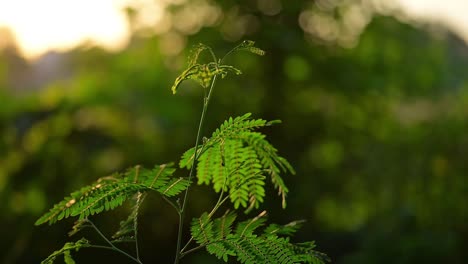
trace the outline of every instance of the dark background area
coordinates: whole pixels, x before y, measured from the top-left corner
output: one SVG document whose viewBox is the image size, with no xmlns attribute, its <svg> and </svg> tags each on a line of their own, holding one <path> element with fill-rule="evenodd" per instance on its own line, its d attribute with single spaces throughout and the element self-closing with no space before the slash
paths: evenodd
<svg viewBox="0 0 468 264">
<path fill-rule="evenodd" d="M 364 1 L 282 1 L 276 0 L 208 2 L 194 0 L 168 6 L 165 15 L 170 24 L 162 31 L 138 24 L 144 8 L 131 5 L 126 11 L 134 34 L 127 48 L 114 53 L 86 44 L 64 53 L 50 52 L 35 61 L 27 61 L 19 54 L 13 37 L 5 30 L 0 30 L 0 37 L 9 41 L 0 54 L 0 263 L 38 263 L 70 239 L 66 235 L 74 220 L 70 219 L 51 226 L 34 226 L 35 220 L 50 207 L 74 190 L 101 177 L 137 164 L 148 166 L 178 160 L 183 151 L 193 146 L 202 103 L 202 90 L 193 83 L 184 83 L 175 97 L 170 90 L 173 81 L 184 68 L 189 47 L 202 41 L 221 55 L 243 39 L 252 39 L 268 53 L 263 58 L 241 52 L 227 61 L 245 74 L 220 80 L 212 98 L 204 135 L 208 135 L 226 118 L 252 112 L 255 118 L 281 119 L 283 123 L 265 131 L 270 140 L 297 170 L 297 175 L 284 175 L 290 190 L 287 209 L 282 210 L 279 197 L 270 189 L 264 206 L 272 222 L 285 223 L 297 219 L 308 220 L 294 241 L 315 240 L 319 251 L 327 253 L 334 263 L 465 263 L 468 256 L 468 183 L 467 179 L 468 135 L 468 47 L 464 41 L 439 25 L 404 21 L 396 10 L 384 12 Z M 143 204 L 140 242 L 143 263 L 169 263 L 173 260 L 178 215 L 157 196 L 152 196 Z M 187 222 L 214 204 L 217 197 L 205 185 L 191 190 Z M 89 249 L 76 254 L 77 263 L 128 263 L 116 253 Z M 128 205 L 93 218 L 104 231 L 112 232 L 128 212 Z M 215 263 L 216 258 L 197 252 L 182 262 L 189 263 Z"/>
</svg>

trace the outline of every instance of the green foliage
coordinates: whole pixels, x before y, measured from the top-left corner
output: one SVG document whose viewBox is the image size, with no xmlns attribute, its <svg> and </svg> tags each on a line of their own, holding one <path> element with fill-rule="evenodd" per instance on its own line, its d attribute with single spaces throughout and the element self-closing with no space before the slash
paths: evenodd
<svg viewBox="0 0 468 264">
<path fill-rule="evenodd" d="M 90 227 L 89 220 L 86 218 L 82 219 L 80 219 L 76 220 L 73 226 L 71 231 L 68 234 L 70 237 L 76 234 L 82 230 L 87 227 Z"/>
<path fill-rule="evenodd" d="M 174 177 L 175 169 L 172 164 L 160 165 L 151 170 L 136 166 L 124 172 L 101 178 L 94 183 L 74 192 L 37 220 L 36 225 L 47 223 L 51 224 L 68 217 L 78 217 L 69 235 L 73 235 L 90 226 L 108 245 L 95 245 L 84 239 L 74 243 L 68 243 L 60 250 L 53 253 L 43 262 L 52 264 L 57 255 L 63 254 L 66 263 L 74 263 L 70 252 L 85 247 L 92 247 L 113 250 L 140 264 L 138 244 L 138 218 L 140 207 L 146 196 L 151 191 L 156 192 L 175 209 L 179 216 L 179 228 L 175 264 L 184 256 L 189 253 L 203 247 L 211 254 L 227 262 L 232 256 L 242 263 L 324 263 L 316 254 L 313 242 L 299 243 L 290 243 L 290 236 L 294 234 L 300 226 L 301 222 L 292 222 L 284 226 L 274 224 L 267 226 L 261 234 L 257 231 L 265 222 L 266 211 L 251 219 L 237 223 L 234 228 L 236 214 L 228 212 L 219 218 L 211 219 L 221 205 L 229 198 L 235 208 L 244 207 L 246 213 L 257 208 L 264 201 L 266 178 L 268 177 L 282 198 L 283 209 L 286 205 L 286 197 L 288 190 L 279 173 L 295 173 L 288 161 L 279 155 L 277 149 L 266 140 L 265 135 L 255 130 L 280 122 L 252 118 L 250 113 L 226 121 L 199 145 L 201 130 L 213 87 L 217 76 L 223 78 L 229 73 L 240 74 L 240 70 L 232 66 L 221 64 L 225 57 L 238 51 L 246 51 L 263 56 L 263 51 L 255 47 L 253 41 L 244 41 L 229 52 L 219 61 L 210 48 L 202 44 L 197 45 L 192 53 L 188 68 L 176 80 L 172 88 L 174 94 L 182 81 L 192 79 L 210 91 L 204 93 L 204 104 L 195 146 L 184 153 L 178 166 L 191 170 L 187 178 Z M 206 212 L 192 221 L 191 230 L 192 237 L 181 250 L 181 245 L 185 208 L 194 170 L 199 184 L 212 185 L 215 192 L 220 193 L 218 201 L 209 214 Z M 132 200 L 133 206 L 129 215 L 109 240 L 88 217 L 116 208 L 128 200 Z M 121 242 L 130 242 L 135 244 L 136 257 L 115 246 Z M 211 54 L 213 61 L 205 64 L 198 63 L 202 51 L 207 51 Z M 171 197 L 181 194 L 185 190 L 182 202 L 179 198 L 174 202 Z M 187 249 L 193 239 L 198 243 L 198 247 Z"/>
<path fill-rule="evenodd" d="M 136 240 L 138 229 L 138 216 L 140 207 L 146 196 L 147 195 L 140 192 L 136 194 L 133 199 L 135 201 L 131 212 L 126 220 L 120 222 L 120 227 L 118 231 L 112 236 L 113 242 L 131 242 Z"/>
<path fill-rule="evenodd" d="M 137 166 L 128 170 L 122 174 L 116 174 L 98 179 L 95 183 L 80 189 L 54 206 L 50 211 L 37 220 L 35 224 L 38 225 L 48 222 L 50 224 L 65 218 L 78 216 L 80 220 L 89 216 L 113 209 L 121 205 L 127 200 L 137 193 L 149 191 L 155 191 L 165 196 L 170 197 L 178 194 L 187 188 L 190 183 L 187 179 L 171 177 L 175 170 L 171 164 L 164 164 L 157 166 L 151 170 L 145 169 Z"/>
<path fill-rule="evenodd" d="M 304 36 L 298 26 L 298 16 L 320 5 L 284 4 L 280 14 L 273 17 L 261 15 L 250 1 L 237 1 L 235 11 L 230 1 L 178 1 L 176 9 L 184 10 L 201 2 L 219 5 L 223 13 L 216 26 L 207 27 L 198 35 L 182 36 L 189 45 L 205 40 L 218 50 L 227 50 L 232 44 L 218 37 L 227 33 L 226 27 L 239 28 L 239 23 L 228 23 L 226 14 L 236 15 L 229 21 L 248 21 L 258 31 L 253 35 L 267 52 L 267 58 L 240 54 L 226 61 L 241 69 L 246 77 L 222 79 L 212 97 L 219 102 L 211 105 L 206 125 L 214 128 L 223 114 L 251 112 L 257 117 L 281 118 L 287 125 L 275 127 L 269 140 L 294 166 L 298 173 L 296 178 L 281 174 L 289 188 L 287 213 L 272 212 L 278 203 L 269 203 L 269 191 L 262 207 L 286 223 L 289 215 L 310 219 L 314 226 L 299 233 L 304 237 L 313 230 L 332 232 L 318 245 L 333 248 L 339 243 L 340 254 L 333 256 L 336 263 L 463 263 L 465 258 L 468 203 L 466 169 L 467 91 L 468 85 L 466 44 L 448 31 L 443 35 L 428 33 L 425 26 L 403 23 L 389 15 L 375 15 L 359 38 L 355 30 L 349 31 L 358 38 L 343 50 Z M 163 38 L 134 35 L 127 47 L 118 52 L 107 52 L 96 47 L 75 49 L 72 53 L 57 53 L 67 62 L 60 69 L 68 72 L 66 81 L 40 81 L 29 87 L 27 73 L 42 69 L 42 65 L 21 60 L 20 54 L 2 52 L 0 90 L 0 198 L 1 218 L 2 236 L 7 242 L 0 252 L 0 263 L 39 263 L 38 258 L 45 258 L 43 247 L 51 249 L 60 237 L 57 226 L 42 236 L 29 236 L 31 225 L 46 208 L 63 198 L 62 190 L 75 190 L 110 172 L 136 164 L 152 164 L 158 161 L 177 160 L 175 151 L 189 147 L 193 130 L 183 125 L 196 122 L 197 93 L 186 93 L 176 97 L 168 93 L 181 55 L 166 55 L 156 48 Z M 141 207 L 158 211 L 159 218 L 151 224 L 154 229 L 144 231 L 140 241 L 165 250 L 146 252 L 148 257 L 167 260 L 172 254 L 166 250 L 170 246 L 158 230 L 173 223 L 174 218 L 167 215 L 167 206 L 158 204 Z M 190 192 L 190 207 L 199 208 L 208 201 L 203 192 Z M 105 225 L 122 221 L 107 213 L 98 220 Z M 336 18 L 342 19 L 341 12 L 327 11 Z M 172 25 L 179 22 L 181 13 L 175 14 Z M 199 58 L 209 60 L 209 53 L 205 50 Z M 117 213 L 128 210 L 124 203 Z"/>
<path fill-rule="evenodd" d="M 172 88 L 172 92 L 175 94 L 180 83 L 185 80 L 190 79 L 194 80 L 200 84 L 204 88 L 208 88 L 214 76 L 220 75 L 223 79 L 228 73 L 233 73 L 237 75 L 241 74 L 240 70 L 231 66 L 223 65 L 219 65 L 213 62 L 205 64 L 196 64 L 192 66 L 183 72 L 176 80 Z"/>
<path fill-rule="evenodd" d="M 59 255 L 63 255 L 64 256 L 64 260 L 66 264 L 71 264 L 75 263 L 71 255 L 72 250 L 73 251 L 78 251 L 82 248 L 86 248 L 91 246 L 88 240 L 81 238 L 81 239 L 75 242 L 67 242 L 61 249 L 54 252 L 48 257 L 43 261 L 42 260 L 41 264 L 53 264 L 56 259 Z"/>
<path fill-rule="evenodd" d="M 288 189 L 280 176 L 280 172 L 288 172 L 294 174 L 294 170 L 287 160 L 278 155 L 276 149 L 265 139 L 265 135 L 253 130 L 279 122 L 275 120 L 268 122 L 262 119 L 251 119 L 251 113 L 242 116 L 226 120 L 201 147 L 198 156 L 197 172 L 198 184 L 212 184 L 216 192 L 224 191 L 228 192 L 236 210 L 240 205 L 248 210 L 259 207 L 265 196 L 264 179 L 268 176 L 282 198 L 282 206 L 286 208 L 286 197 Z M 190 168 L 194 158 L 194 149 L 192 148 L 184 153 L 179 163 L 180 168 Z"/>
<path fill-rule="evenodd" d="M 206 248 L 209 253 L 227 262 L 230 257 L 236 257 L 240 263 L 302 263 L 312 263 L 317 264 L 326 262 L 326 258 L 314 250 L 315 245 L 311 242 L 301 243 L 294 243 L 290 242 L 290 236 L 294 234 L 300 227 L 300 222 L 292 222 L 284 226 L 272 224 L 265 228 L 263 232 L 257 232 L 258 229 L 264 225 L 266 212 L 264 211 L 256 217 L 238 223 L 234 229 L 232 226 L 236 216 L 234 213 L 227 213 L 223 216 L 213 220 L 205 213 L 201 217 L 192 220 L 191 231 L 196 242 L 201 246 Z"/>
<path fill-rule="evenodd" d="M 232 53 L 235 53 L 239 51 L 247 51 L 261 56 L 265 54 L 264 51 L 254 46 L 255 42 L 253 41 L 246 40 L 228 52 L 224 58 L 218 61 L 211 48 L 201 43 L 193 47 L 190 53 L 188 68 L 177 77 L 172 87 L 173 94 L 176 94 L 178 86 L 185 80 L 190 79 L 194 80 L 204 88 L 208 89 L 211 84 L 214 77 L 219 75 L 222 78 L 226 77 L 228 73 L 232 73 L 238 75 L 242 73 L 240 70 L 230 65 L 225 65 L 221 63 L 223 59 Z M 208 63 L 200 64 L 198 62 L 200 55 L 204 51 L 209 51 L 213 61 Z"/>
<path fill-rule="evenodd" d="M 265 55 L 265 51 L 260 49 L 257 47 L 255 47 L 255 42 L 250 40 L 244 40 L 243 42 L 234 48 L 231 52 L 245 51 L 258 55 L 262 56 Z"/>
</svg>

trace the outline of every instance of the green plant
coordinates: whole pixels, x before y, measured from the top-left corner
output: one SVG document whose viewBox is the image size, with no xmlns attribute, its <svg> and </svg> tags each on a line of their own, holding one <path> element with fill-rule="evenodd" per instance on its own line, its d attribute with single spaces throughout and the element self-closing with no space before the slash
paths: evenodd
<svg viewBox="0 0 468 264">
<path fill-rule="evenodd" d="M 281 173 L 295 173 L 287 160 L 277 154 L 277 150 L 266 140 L 264 135 L 256 130 L 279 122 L 260 119 L 252 119 L 250 113 L 226 120 L 209 138 L 202 137 L 202 130 L 210 99 L 218 77 L 223 78 L 230 73 L 241 74 L 240 70 L 232 66 L 223 64 L 224 58 L 238 51 L 246 51 L 263 56 L 264 51 L 256 47 L 252 41 L 244 41 L 218 60 L 211 48 L 201 44 L 195 47 L 191 56 L 188 67 L 176 80 L 172 88 L 174 95 L 181 81 L 192 79 L 200 84 L 204 89 L 203 108 L 194 147 L 184 153 L 179 163 L 179 168 L 189 170 L 188 177 L 174 177 L 175 168 L 174 164 L 157 165 L 152 169 L 147 169 L 137 166 L 124 172 L 101 178 L 94 183 L 75 192 L 56 205 L 47 213 L 37 220 L 36 225 L 47 223 L 51 224 L 68 217 L 78 217 L 69 235 L 73 235 L 85 228 L 93 228 L 104 241 L 105 245 L 93 244 L 84 237 L 75 242 L 66 243 L 63 248 L 51 254 L 43 263 L 53 263 L 57 256 L 63 255 L 66 263 L 74 263 L 70 252 L 86 248 L 100 248 L 116 251 L 137 263 L 141 263 L 138 244 L 138 215 L 140 206 L 148 193 L 158 193 L 179 214 L 178 236 L 174 263 L 178 263 L 185 256 L 197 250 L 204 248 L 211 254 L 226 261 L 231 257 L 242 263 L 322 263 L 327 259 L 325 255 L 314 250 L 314 242 L 292 243 L 289 238 L 302 226 L 302 221 L 295 221 L 285 225 L 269 224 L 259 232 L 260 227 L 266 224 L 265 211 L 250 219 L 236 223 L 236 213 L 229 210 L 219 217 L 215 217 L 222 204 L 229 200 L 236 211 L 243 207 L 248 214 L 252 209 L 258 209 L 265 197 L 265 185 L 268 177 L 282 198 L 282 207 L 285 208 L 288 189 L 280 176 Z M 211 210 L 192 220 L 190 229 L 192 237 L 182 246 L 183 225 L 188 201 L 189 190 L 194 181 L 195 176 L 199 185 L 204 184 L 212 186 L 215 192 L 219 193 L 219 198 Z M 120 228 L 109 239 L 88 217 L 116 208 L 128 200 L 133 203 L 133 207 L 127 219 L 120 223 Z M 131 254 L 118 247 L 117 243 L 135 243 L 135 253 Z M 203 64 L 199 62 L 199 55 L 207 50 L 213 61 Z M 181 199 L 173 198 L 181 195 Z"/>
</svg>

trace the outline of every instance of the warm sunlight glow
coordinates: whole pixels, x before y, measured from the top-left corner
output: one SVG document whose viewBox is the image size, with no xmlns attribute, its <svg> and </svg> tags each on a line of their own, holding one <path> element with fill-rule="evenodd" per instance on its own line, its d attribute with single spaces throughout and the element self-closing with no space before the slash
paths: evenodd
<svg viewBox="0 0 468 264">
<path fill-rule="evenodd" d="M 166 0 L 162 1 L 148 0 L 77 0 L 70 1 L 63 0 L 0 0 L 0 28 L 5 27 L 9 28 L 15 37 L 21 52 L 28 58 L 34 58 L 51 49 L 63 51 L 74 47 L 82 42 L 90 42 L 111 49 L 118 49 L 124 47 L 129 37 L 129 26 L 123 10 L 125 3 L 130 3 L 140 8 L 142 17 L 147 18 L 147 22 L 154 25 L 156 20 L 160 24 L 154 30 L 167 28 L 169 20 L 164 20 L 162 5 L 184 2 L 184 0 Z M 393 0 L 401 6 L 403 10 L 412 17 L 418 17 L 424 19 L 436 20 L 447 25 L 468 41 L 468 17 L 465 13 L 468 8 L 468 0 Z M 177 19 L 178 23 L 176 26 L 179 31 L 190 34 L 196 33 L 201 25 L 199 10 L 193 9 L 200 4 L 195 2 L 194 6 L 188 6 L 186 13 L 181 12 L 185 20 Z M 220 11 L 209 5 L 212 10 L 208 10 L 208 17 L 201 20 L 210 19 L 215 22 L 219 17 Z M 314 26 L 328 34 L 333 34 L 333 28 L 317 27 L 319 23 L 311 20 Z M 280 1 L 272 1 L 280 3 L 274 6 L 275 9 L 261 11 L 274 14 L 282 9 Z M 265 1 L 258 0 L 260 6 Z M 197 23 L 187 23 L 193 20 Z M 374 0 L 378 1 L 389 1 L 387 0 Z"/>
<path fill-rule="evenodd" d="M 440 22 L 450 28 L 468 42 L 468 18 L 467 14 L 468 8 L 468 1 L 464 0 L 448 0 L 444 1 L 438 0 L 396 0 L 405 12 L 412 17 Z"/>
<path fill-rule="evenodd" d="M 125 14 L 121 12 L 121 8 L 116 0 L 83 0 L 77 1 L 55 0 L 5 0 L 0 2 L 0 27 L 7 27 L 11 29 L 22 52 L 27 58 L 33 58 L 50 49 L 63 50 L 71 48 L 82 42 L 87 41 L 113 49 L 117 49 L 124 46 L 128 37 L 128 32 Z"/>
</svg>

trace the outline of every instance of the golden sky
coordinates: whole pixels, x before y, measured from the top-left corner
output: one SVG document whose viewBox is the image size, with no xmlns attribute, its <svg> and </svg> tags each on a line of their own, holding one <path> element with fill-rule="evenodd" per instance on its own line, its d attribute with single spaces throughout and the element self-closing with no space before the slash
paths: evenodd
<svg viewBox="0 0 468 264">
<path fill-rule="evenodd" d="M 34 57 L 44 52 L 49 49 L 65 50 L 74 46 L 81 42 L 92 39 L 96 43 L 112 49 L 118 48 L 124 45 L 128 36 L 126 19 L 124 14 L 120 10 L 121 7 L 118 1 L 110 0 L 0 0 L 0 27 L 5 26 L 11 29 L 24 55 L 28 57 Z"/>
<path fill-rule="evenodd" d="M 6 26 L 12 30 L 23 54 L 29 58 L 33 58 L 50 49 L 66 50 L 84 41 L 91 40 L 95 43 L 111 49 L 116 49 L 124 46 L 128 38 L 128 27 L 125 16 L 121 10 L 124 5 L 125 0 L 0 0 L 0 27 Z M 401 6 L 404 11 L 414 17 L 420 17 L 424 19 L 434 19 L 447 25 L 468 40 L 468 0 L 394 0 Z M 383 2 L 392 0 L 379 0 Z"/>
</svg>

